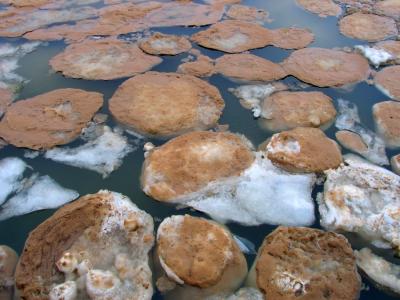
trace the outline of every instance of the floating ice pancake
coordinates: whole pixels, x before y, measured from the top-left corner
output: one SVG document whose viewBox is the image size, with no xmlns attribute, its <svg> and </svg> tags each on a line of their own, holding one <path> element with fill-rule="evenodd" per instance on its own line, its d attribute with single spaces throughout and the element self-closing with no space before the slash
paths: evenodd
<svg viewBox="0 0 400 300">
<path fill-rule="evenodd" d="M 191 75 L 198 77 L 208 77 L 214 74 L 215 70 L 214 63 L 212 59 L 204 55 L 198 55 L 196 61 L 190 62 L 192 61 L 186 62 L 184 63 L 179 66 L 177 72 L 180 73 Z"/>
<path fill-rule="evenodd" d="M 362 40 L 370 41 L 370 42 L 383 40 L 389 37 L 396 36 L 398 33 L 396 22 L 391 18 L 372 14 L 358 13 L 353 14 L 349 15 L 340 20 L 339 24 L 340 32 L 346 36 L 357 39 Z"/>
<path fill-rule="evenodd" d="M 46 149 L 54 146 L 68 143 L 78 137 L 81 131 L 103 104 L 103 98 L 100 93 L 92 92 L 76 89 L 59 89 L 28 99 L 19 101 L 10 106 L 2 119 L 0 123 L 0 137 L 15 146 L 36 149 Z"/>
<path fill-rule="evenodd" d="M 226 14 L 229 18 L 237 20 L 244 21 L 262 23 L 266 21 L 268 16 L 268 12 L 262 9 L 259 9 L 255 7 L 251 7 L 243 5 L 241 5 L 235 4 L 237 5 L 232 5 L 229 9 Z"/>
<path fill-rule="evenodd" d="M 332 0 L 296 0 L 296 3 L 308 11 L 313 12 L 311 13 L 317 14 L 321 17 L 334 16 L 339 16 L 342 12 L 341 6 L 337 4 Z"/>
<path fill-rule="evenodd" d="M 96 9 L 88 7 L 80 7 L 66 10 L 39 10 L 31 9 L 11 11 L 9 13 L 2 17 L 2 21 L 0 25 L 0 36 L 9 37 L 16 37 L 21 36 L 25 33 L 56 23 L 60 23 L 80 20 L 97 16 Z"/>
<path fill-rule="evenodd" d="M 400 84 L 399 86 L 400 78 L 400 66 L 390 66 L 392 67 L 387 67 L 383 69 L 376 74 L 374 78 L 374 82 L 378 89 L 382 91 L 386 95 L 394 100 L 400 101 Z"/>
<path fill-rule="evenodd" d="M 160 224 L 157 234 L 157 246 L 155 255 L 156 267 L 160 273 L 157 279 L 157 286 L 165 295 L 165 299 L 181 300 L 186 299 L 205 299 L 214 296 L 224 297 L 231 294 L 241 285 L 247 274 L 247 262 L 229 231 L 222 226 L 212 221 L 196 217 L 186 216 L 173 216 L 166 219 Z"/>
<path fill-rule="evenodd" d="M 324 186 L 324 192 L 318 196 L 319 210 L 321 217 L 321 225 L 328 230 L 353 232 L 373 242 L 375 246 L 381 247 L 392 246 L 399 249 L 400 243 L 399 219 L 400 201 L 399 195 L 400 191 L 400 177 L 393 173 L 385 169 L 372 164 L 354 155 L 347 155 L 345 158 L 345 163 L 335 170 L 330 170 L 326 171 L 327 179 Z"/>
<path fill-rule="evenodd" d="M 377 103 L 373 107 L 373 114 L 376 128 L 379 133 L 384 139 L 387 146 L 392 148 L 396 148 L 400 147 L 400 103 L 393 101 L 386 101 Z"/>
<path fill-rule="evenodd" d="M 111 99 L 109 105 L 112 115 L 120 122 L 141 134 L 164 137 L 173 136 L 187 131 L 207 129 L 216 125 L 224 107 L 224 102 L 217 88 L 200 79 L 193 76 L 174 73 L 166 73 L 148 72 L 125 81 L 117 90 Z"/>
<path fill-rule="evenodd" d="M 262 105 L 261 115 L 263 123 L 270 131 L 279 131 L 296 128 L 297 127 L 327 127 L 334 119 L 336 115 L 336 111 L 331 98 L 320 92 L 293 92 L 281 91 L 266 97 Z"/>
<path fill-rule="evenodd" d="M 190 50 L 192 46 L 189 40 L 182 36 L 172 35 L 168 35 L 160 33 L 154 33 L 151 37 L 140 43 L 140 48 L 145 52 L 154 55 L 176 55 Z"/>
<path fill-rule="evenodd" d="M 115 192 L 101 191 L 96 194 L 87 195 L 72 203 L 61 208 L 52 216 L 31 232 L 27 240 L 16 271 L 16 285 L 22 299 L 73 299 L 77 298 L 88 299 L 151 299 L 153 292 L 151 271 L 148 264 L 148 254 L 153 245 L 153 221 L 150 215 L 139 209 L 127 197 Z"/>
<path fill-rule="evenodd" d="M 276 47 L 286 49 L 299 49 L 307 47 L 308 45 L 312 43 L 314 39 L 314 35 L 311 31 L 307 29 L 291 27 L 292 28 L 280 28 L 271 30 L 273 40 L 271 44 Z"/>
<path fill-rule="evenodd" d="M 9 104 L 12 102 L 13 96 L 10 90 L 6 88 L 1 88 L 0 86 L 0 118 L 2 117 L 6 110 Z"/>
<path fill-rule="evenodd" d="M 339 142 L 343 143 L 343 146 L 363 156 L 372 162 L 381 165 L 387 165 L 389 162 L 385 150 L 385 142 L 374 132 L 361 124 L 357 106 L 350 102 L 342 99 L 338 99 L 339 114 L 334 125 L 341 130 L 346 130 L 346 133 L 339 133 Z M 361 142 L 367 147 L 367 149 L 360 143 L 359 138 L 361 138 Z"/>
<path fill-rule="evenodd" d="M 391 163 L 392 169 L 396 174 L 400 175 L 400 154 L 398 154 L 394 156 L 391 159 Z"/>
<path fill-rule="evenodd" d="M 14 299 L 13 295 L 14 283 L 14 274 L 15 270 L 18 260 L 18 256 L 16 252 L 8 246 L 4 245 L 0 245 L 0 298 L 5 300 L 10 299 Z"/>
<path fill-rule="evenodd" d="M 284 61 L 283 66 L 287 73 L 292 75 L 303 81 L 320 87 L 339 86 L 355 83 L 367 79 L 370 72 L 368 61 L 359 54 L 347 53 L 342 51 L 319 48 L 308 48 L 295 51 Z"/>
<path fill-rule="evenodd" d="M 56 148 L 49 150 L 45 153 L 45 157 L 52 160 L 76 167 L 83 168 L 95 171 L 106 177 L 112 172 L 120 167 L 123 159 L 126 155 L 135 150 L 128 142 L 126 138 L 116 131 L 112 131 L 108 126 L 104 126 L 103 133 L 94 139 L 89 141 L 85 144 L 74 148 Z"/>
<path fill-rule="evenodd" d="M 245 51 L 250 49 L 261 48 L 271 44 L 273 40 L 272 33 L 271 31 L 257 24 L 234 20 L 226 20 L 213 25 L 206 30 L 198 32 L 191 37 L 193 41 L 204 47 L 218 50 L 230 53 L 236 53 Z"/>
<path fill-rule="evenodd" d="M 274 167 L 262 152 L 252 152 L 249 143 L 242 137 L 226 132 L 194 132 L 176 138 L 163 145 L 148 152 L 143 168 L 141 181 L 144 192 L 155 199 L 161 201 L 177 203 L 195 208 L 208 214 L 213 218 L 221 222 L 233 221 L 246 225 L 270 224 L 311 225 L 314 221 L 314 207 L 311 193 L 315 178 L 312 174 L 291 174 Z"/>
<path fill-rule="evenodd" d="M 361 281 L 358 274 L 354 255 L 350 245 L 345 237 L 341 235 L 316 229 L 299 227 L 279 227 L 266 237 L 259 250 L 258 254 L 248 278 L 248 284 L 258 288 L 264 294 L 264 298 L 277 300 L 296 299 L 332 299 L 351 300 L 358 299 L 361 287 Z"/>
<path fill-rule="evenodd" d="M 87 40 L 81 43 L 70 45 L 62 52 L 51 59 L 50 64 L 55 71 L 60 71 L 66 76 L 75 78 L 79 78 L 95 80 L 109 80 L 124 77 L 130 77 L 136 74 L 150 70 L 154 66 L 162 62 L 161 58 L 143 53 L 136 44 L 125 42 L 117 39 L 109 38 L 111 39 Z"/>
<path fill-rule="evenodd" d="M 357 260 L 357 265 L 377 287 L 395 294 L 400 295 L 400 266 L 394 264 L 387 261 L 383 258 L 375 254 L 368 248 L 364 248 L 359 251 L 355 251 L 355 255 Z"/>
<path fill-rule="evenodd" d="M 215 68 L 216 72 L 235 80 L 248 81 L 272 81 L 280 79 L 287 75 L 283 68 L 279 65 L 263 58 L 250 54 L 229 54 L 221 57 L 216 60 Z"/>
<path fill-rule="evenodd" d="M 400 1 L 398 0 L 384 0 L 382 1 L 378 1 L 374 4 L 374 8 L 377 13 L 380 14 L 388 16 L 396 19 L 400 19 Z"/>
<path fill-rule="evenodd" d="M 273 135 L 266 148 L 268 158 L 275 164 L 284 169 L 290 172 L 321 172 L 328 169 L 337 167 L 341 164 L 342 160 L 340 149 L 336 142 L 330 139 L 318 128 L 304 127 L 298 127 L 289 131 L 286 131 Z"/>
</svg>

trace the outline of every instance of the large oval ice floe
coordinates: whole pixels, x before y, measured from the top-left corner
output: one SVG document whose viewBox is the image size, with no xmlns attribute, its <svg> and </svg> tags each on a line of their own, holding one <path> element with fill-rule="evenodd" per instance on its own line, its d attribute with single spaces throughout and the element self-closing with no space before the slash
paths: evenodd
<svg viewBox="0 0 400 300">
<path fill-rule="evenodd" d="M 18 255 L 14 250 L 9 247 L 5 245 L 0 245 L 0 299 L 14 299 L 14 274 L 15 270 L 18 260 Z"/>
<path fill-rule="evenodd" d="M 67 77 L 80 78 L 94 80 L 109 80 L 124 77 L 130 77 L 136 74 L 146 72 L 156 65 L 162 62 L 161 58 L 143 53 L 136 44 L 126 42 L 112 38 L 107 39 L 93 40 L 87 40 L 81 43 L 73 44 L 69 46 L 62 52 L 51 59 L 50 64 L 53 69 L 60 72 Z"/>
<path fill-rule="evenodd" d="M 15 146 L 36 149 L 47 149 L 54 146 L 68 143 L 78 137 L 81 131 L 103 104 L 103 96 L 99 93 L 70 88 L 68 89 L 59 89 L 24 100 L 19 101 L 8 107 L 7 111 L 2 119 L 0 123 L 0 137 Z"/>
<path fill-rule="evenodd" d="M 316 177 L 312 174 L 291 174 L 276 167 L 265 157 L 263 152 L 253 152 L 250 144 L 244 137 L 226 132 L 192 132 L 178 137 L 147 153 L 143 168 L 141 182 L 144 192 L 159 201 L 176 203 L 192 207 L 208 214 L 213 218 L 221 222 L 233 221 L 246 225 L 255 225 L 265 223 L 272 224 L 311 225 L 314 221 L 314 206 L 311 193 Z"/>
<path fill-rule="evenodd" d="M 354 232 L 367 239 L 372 241 L 377 247 L 392 246 L 398 249 L 400 246 L 399 216 L 400 204 L 400 177 L 393 173 L 385 169 L 372 164 L 354 155 L 346 155 L 343 163 L 339 168 L 326 171 L 327 179 L 324 186 L 324 192 L 318 196 L 319 210 L 321 217 L 321 225 L 325 228 L 336 231 Z"/>
<path fill-rule="evenodd" d="M 358 13 L 353 14 L 349 15 L 340 20 L 339 24 L 340 32 L 345 35 L 352 38 L 373 42 L 374 41 L 378 41 L 394 36 L 398 34 L 396 23 L 392 18 L 371 14 Z"/>
<path fill-rule="evenodd" d="M 140 42 L 139 47 L 145 52 L 154 55 L 176 55 L 185 52 L 189 51 L 192 47 L 190 41 L 186 38 L 182 36 L 172 35 L 168 35 L 156 32 L 152 36 L 145 40 Z"/>
<path fill-rule="evenodd" d="M 22 299 L 106 299 L 151 299 L 153 293 L 152 282 L 152 273 L 148 264 L 150 251 L 154 243 L 153 228 L 153 221 L 150 215 L 139 209 L 127 197 L 117 193 L 103 190 L 91 195 L 87 195 L 72 203 L 61 208 L 52 216 L 31 232 L 27 240 L 16 271 L 16 286 Z"/>
<path fill-rule="evenodd" d="M 367 79 L 370 73 L 369 65 L 367 60 L 359 54 L 349 53 L 337 50 L 318 48 L 307 48 L 295 51 L 283 62 L 283 66 L 287 73 L 294 76 L 303 81 L 320 87 L 341 86 L 355 83 Z"/>
<path fill-rule="evenodd" d="M 392 263 L 379 256 L 375 254 L 368 248 L 364 248 L 358 251 L 355 251 L 355 255 L 357 260 L 357 265 L 364 273 L 378 288 L 382 289 L 398 296 L 400 296 L 400 266 Z"/>
<path fill-rule="evenodd" d="M 296 128 L 297 127 L 320 127 L 325 129 L 327 127 L 332 123 L 336 115 L 336 110 L 330 97 L 320 92 L 300 92 L 280 91 L 266 97 L 262 102 L 261 111 L 262 125 L 272 131 L 279 131 Z"/>
<path fill-rule="evenodd" d="M 284 78 L 287 74 L 281 66 L 266 59 L 250 54 L 227 54 L 229 55 L 224 55 L 216 59 L 215 68 L 216 72 L 234 80 L 247 81 L 272 81 Z"/>
<path fill-rule="evenodd" d="M 333 16 L 337 16 L 341 14 L 342 12 L 341 6 L 337 4 L 332 0 L 296 0 L 297 4 L 302 7 L 306 10 L 315 14 L 317 14 L 321 17 Z"/>
<path fill-rule="evenodd" d="M 380 90 L 386 95 L 394 100 L 400 101 L 400 87 L 399 83 L 400 79 L 400 66 L 393 66 L 384 68 L 375 75 L 374 80 L 376 87 Z"/>
<path fill-rule="evenodd" d="M 269 159 L 278 166 L 290 172 L 315 172 L 320 173 L 325 170 L 338 167 L 342 161 L 342 157 L 340 149 L 338 145 L 334 140 L 330 139 L 319 128 L 303 127 L 299 127 L 288 131 L 286 131 L 273 135 L 266 148 L 266 152 Z"/>
<path fill-rule="evenodd" d="M 358 299 L 361 287 L 361 281 L 358 274 L 354 255 L 350 245 L 346 238 L 341 235 L 316 229 L 300 227 L 279 227 L 266 237 L 258 252 L 257 257 L 247 279 L 247 285 L 253 286 L 259 289 L 266 299 L 282 300 L 291 299 L 330 299 L 353 300 Z"/>
<path fill-rule="evenodd" d="M 313 34 L 309 31 L 305 29 L 291 28 L 284 28 L 272 30 L 265 28 L 260 25 L 248 22 L 233 20 L 227 20 L 215 24 L 206 30 L 198 32 L 191 37 L 193 41 L 204 47 L 218 50 L 230 53 L 237 53 L 252 49 L 266 47 L 264 46 L 271 45 L 288 49 L 294 49 L 303 48 L 310 44 L 314 38 Z"/>
<path fill-rule="evenodd" d="M 373 109 L 373 114 L 376 128 L 379 133 L 383 138 L 387 146 L 392 148 L 396 148 L 400 147 L 400 102 L 390 101 L 385 101 L 374 104 Z"/>
<path fill-rule="evenodd" d="M 217 88 L 204 81 L 193 76 L 174 73 L 166 73 L 148 72 L 125 81 L 117 90 L 111 99 L 109 105 L 111 113 L 118 121 L 139 133 L 152 136 L 165 137 L 177 135 L 188 131 L 208 129 L 216 125 L 224 107 L 224 102 Z"/>
<path fill-rule="evenodd" d="M 222 226 L 212 221 L 187 215 L 183 216 L 176 215 L 166 218 L 160 225 L 157 232 L 157 245 L 155 253 L 155 267 L 158 274 L 156 279 L 158 288 L 164 295 L 165 299 L 181 300 L 188 299 L 208 299 L 208 297 L 226 297 L 235 291 L 243 282 L 247 274 L 247 262 L 229 231 Z"/>
</svg>

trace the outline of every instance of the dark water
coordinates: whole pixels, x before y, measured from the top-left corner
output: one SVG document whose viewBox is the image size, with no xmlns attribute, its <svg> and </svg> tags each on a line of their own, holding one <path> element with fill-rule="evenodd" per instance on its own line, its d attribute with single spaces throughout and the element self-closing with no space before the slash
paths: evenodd
<svg viewBox="0 0 400 300">
<path fill-rule="evenodd" d="M 47 174 L 63 186 L 77 191 L 82 195 L 96 192 L 100 189 L 109 189 L 126 195 L 142 209 L 151 214 L 158 225 L 162 219 L 173 214 L 182 214 L 203 215 L 189 210 L 177 210 L 174 206 L 157 202 L 146 196 L 140 189 L 139 180 L 144 151 L 140 148 L 126 157 L 122 166 L 105 179 L 95 172 L 67 166 L 42 158 L 28 159 L 23 157 L 24 150 L 9 146 L 0 151 L 0 159 L 11 156 L 20 157 L 41 174 Z M 79 88 L 103 93 L 106 103 L 117 88 L 125 79 L 109 81 L 86 81 L 66 78 L 49 70 L 48 60 L 64 49 L 65 44 L 61 42 L 51 42 L 39 47 L 39 49 L 23 58 L 18 73 L 29 80 L 17 98 L 23 99 L 59 88 Z M 271 28 L 294 26 L 306 27 L 312 30 L 316 39 L 311 46 L 329 48 L 349 46 L 366 43 L 343 37 L 338 30 L 336 17 L 322 18 L 302 10 L 294 4 L 294 0 L 247 0 L 242 3 L 268 10 L 273 21 L 265 26 Z M 219 124 L 228 124 L 232 132 L 242 133 L 256 145 L 267 139 L 272 134 L 262 129 L 249 111 L 242 108 L 237 99 L 227 89 L 239 85 L 215 74 L 207 80 L 219 89 L 227 105 Z M 373 130 L 372 113 L 371 108 L 373 104 L 388 99 L 373 86 L 360 82 L 351 92 L 335 89 L 310 87 L 305 90 L 320 90 L 333 98 L 336 105 L 338 97 L 357 103 L 362 123 Z M 46 210 L 32 213 L 0 222 L 0 244 L 5 244 L 21 252 L 29 232 L 52 214 L 55 210 Z M 258 248 L 265 236 L 277 227 L 267 225 L 252 227 L 245 227 L 235 224 L 228 224 L 233 233 L 248 239 Z M 250 51 L 252 53 L 279 63 L 292 52 L 272 47 Z M 174 57 L 165 57 L 163 62 L 153 70 L 172 73 L 188 54 L 182 54 Z M 369 287 L 369 291 L 363 291 L 360 299 L 365 300 L 395 299 L 375 289 L 371 284 L 364 280 Z M 188 35 L 203 29 L 195 28 L 177 28 L 160 28 L 154 29 L 162 32 Z M 215 58 L 221 56 L 223 53 L 194 46 L 201 50 L 203 54 Z M 5 42 L 20 43 L 23 39 L 0 39 L 0 43 Z M 334 139 L 335 127 L 331 126 L 325 133 Z M 385 252 L 385 256 L 393 262 L 400 263 L 391 253 Z M 288 77 L 284 81 L 290 83 L 299 82 L 294 77 Z M 254 256 L 247 256 L 249 266 L 253 262 Z M 100 112 L 108 113 L 107 103 Z M 157 146 L 164 141 L 151 140 Z M 107 124 L 115 125 L 110 117 Z M 155 295 L 153 299 L 161 299 L 160 295 Z M 395 153 L 388 151 L 389 158 Z M 354 247 L 362 245 L 357 242 Z M 320 224 L 313 224 L 318 228 Z"/>
</svg>

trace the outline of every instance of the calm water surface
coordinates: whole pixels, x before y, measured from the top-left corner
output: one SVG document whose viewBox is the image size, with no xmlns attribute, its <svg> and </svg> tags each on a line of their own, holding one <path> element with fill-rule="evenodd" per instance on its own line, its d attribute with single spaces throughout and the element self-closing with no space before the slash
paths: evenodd
<svg viewBox="0 0 400 300">
<path fill-rule="evenodd" d="M 126 157 L 122 166 L 105 179 L 95 172 L 68 166 L 44 159 L 40 156 L 34 159 L 23 158 L 24 150 L 9 146 L 0 151 L 0 159 L 12 156 L 20 157 L 41 174 L 47 174 L 63 186 L 77 191 L 82 195 L 96 192 L 100 189 L 107 189 L 126 194 L 140 208 L 151 214 L 155 219 L 156 227 L 167 215 L 187 213 L 204 216 L 200 213 L 189 210 L 177 210 L 174 206 L 157 202 L 146 196 L 140 189 L 139 178 L 144 157 L 141 147 Z M 21 60 L 19 74 L 30 80 L 23 88 L 17 99 L 24 99 L 59 88 L 79 88 L 103 93 L 106 103 L 124 79 L 109 81 L 88 81 L 64 78 L 61 74 L 56 74 L 49 69 L 48 60 L 63 50 L 66 45 L 62 42 L 50 42 L 44 44 Z M 269 11 L 272 22 L 265 25 L 269 28 L 275 28 L 293 26 L 310 28 L 315 36 L 315 40 L 311 46 L 329 48 L 349 46 L 365 43 L 344 37 L 339 33 L 336 17 L 321 18 L 305 11 L 295 5 L 293 0 L 247 0 L 242 3 Z M 256 145 L 270 137 L 271 133 L 261 129 L 249 111 L 242 108 L 238 100 L 227 90 L 238 85 L 219 75 L 215 75 L 207 80 L 218 88 L 227 104 L 219 124 L 229 124 L 230 130 L 244 134 Z M 333 98 L 336 105 L 338 97 L 357 103 L 362 123 L 369 128 L 373 129 L 372 113 L 371 108 L 373 104 L 388 99 L 380 91 L 366 83 L 359 83 L 350 91 L 327 88 L 308 87 L 304 90 L 320 90 Z M 0 244 L 7 244 L 20 253 L 29 232 L 52 214 L 55 210 L 43 210 L 0 222 Z M 227 224 L 232 232 L 251 241 L 258 248 L 266 235 L 277 227 L 267 225 L 252 227 L 246 227 L 235 224 Z M 251 53 L 279 63 L 292 52 L 272 47 L 267 47 L 262 49 L 252 50 Z M 163 63 L 154 68 L 155 71 L 170 72 L 176 71 L 177 67 L 188 54 L 182 54 L 174 57 L 164 57 Z M 387 300 L 396 298 L 388 296 L 377 290 L 370 284 L 364 280 L 368 288 L 362 292 L 360 300 Z M 200 30 L 199 28 L 153 28 L 165 33 L 185 34 L 189 35 Z M 194 45 L 204 54 L 214 58 L 221 56 L 222 52 L 205 49 Z M 399 260 L 394 258 L 390 252 L 380 251 L 380 253 L 393 262 L 400 264 Z M 0 39 L 0 43 L 21 43 L 24 39 Z M 326 133 L 329 137 L 334 138 L 335 129 L 333 125 Z M 288 83 L 298 83 L 297 79 L 288 76 L 284 81 Z M 356 248 L 361 247 L 363 243 L 354 239 L 353 246 Z M 255 256 L 247 255 L 249 266 L 253 261 Z M 163 141 L 151 140 L 155 145 L 161 145 Z M 101 111 L 108 114 L 108 108 L 105 104 Z M 116 125 L 110 117 L 107 123 L 111 126 Z M 160 295 L 155 294 L 154 299 L 163 299 Z M 389 158 L 396 153 L 387 151 Z M 319 222 L 313 226 L 319 228 Z M 317 187 L 314 196 L 319 191 Z"/>
</svg>

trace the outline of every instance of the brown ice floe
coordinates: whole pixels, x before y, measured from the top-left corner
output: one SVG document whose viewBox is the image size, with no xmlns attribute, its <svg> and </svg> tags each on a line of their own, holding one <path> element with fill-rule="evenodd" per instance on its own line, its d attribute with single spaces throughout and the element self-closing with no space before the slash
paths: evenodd
<svg viewBox="0 0 400 300">
<path fill-rule="evenodd" d="M 113 38 L 96 40 L 86 40 L 80 43 L 70 45 L 62 52 L 51 59 L 50 64 L 53 69 L 68 77 L 79 78 L 94 80 L 109 80 L 124 77 L 129 77 L 147 71 L 156 65 L 162 62 L 161 58 L 144 53 L 136 44 L 126 42 Z"/>
<path fill-rule="evenodd" d="M 351 246 L 344 236 L 331 232 L 326 232 L 317 229 L 301 227 L 284 227 L 280 226 L 265 238 L 250 272 L 246 284 L 258 288 L 263 294 L 266 299 L 282 300 L 297 299 L 332 299 L 351 300 L 358 299 L 361 288 L 361 279 L 357 272 L 356 261 Z"/>
<path fill-rule="evenodd" d="M 103 98 L 102 94 L 94 92 L 89 92 L 78 89 L 58 89 L 35 97 L 19 101 L 9 106 L 5 114 L 0 122 L 0 137 L 15 146 L 36 149 L 48 149 L 54 146 L 68 143 L 78 137 L 82 130 L 103 104 Z"/>
<path fill-rule="evenodd" d="M 337 4 L 332 0 L 296 0 L 296 3 L 303 8 L 308 11 L 315 14 L 319 15 L 320 17 L 335 16 L 339 16 L 342 12 L 341 6 Z"/>
<path fill-rule="evenodd" d="M 400 19 L 400 1 L 398 0 L 385 0 L 381 1 L 377 1 L 374 5 L 374 9 L 376 13 L 391 17 L 396 19 Z"/>
<path fill-rule="evenodd" d="M 0 299 L 14 299 L 14 274 L 15 270 L 18 260 L 18 256 L 16 252 L 8 246 L 4 245 L 0 245 Z"/>
<path fill-rule="evenodd" d="M 324 192 L 317 197 L 321 219 L 321 225 L 328 230 L 340 232 L 350 232 L 358 235 L 367 240 L 372 242 L 374 246 L 383 248 L 392 247 L 398 250 L 400 246 L 400 233 L 399 229 L 400 221 L 400 177 L 386 169 L 375 165 L 355 155 L 350 154 L 344 156 L 344 163 L 338 168 L 325 171 L 327 178 L 324 185 Z"/>
<path fill-rule="evenodd" d="M 248 6 L 244 5 L 235 4 L 230 7 L 226 14 L 230 19 L 234 19 L 236 20 L 252 22 L 263 23 L 268 20 L 267 19 L 269 14 L 266 10 Z"/>
<path fill-rule="evenodd" d="M 206 82 L 193 76 L 189 75 L 174 73 L 168 73 L 148 72 L 144 74 L 136 76 L 126 81 L 120 86 L 112 97 L 109 103 L 110 111 L 115 118 L 124 125 L 141 134 L 162 137 L 168 137 L 194 130 L 202 130 L 214 127 L 217 123 L 224 107 L 224 102 L 217 88 Z"/>
<path fill-rule="evenodd" d="M 186 26 L 200 26 L 212 24 L 220 20 L 223 14 L 224 8 L 194 3 L 164 3 L 152 1 L 147 1 L 142 3 L 123 3 L 104 7 L 99 10 L 99 18 L 80 21 L 75 24 L 69 25 L 58 25 L 43 29 L 35 30 L 24 35 L 25 38 L 35 40 L 56 40 L 65 39 L 68 41 L 80 41 L 91 35 L 115 35 L 124 34 L 132 32 L 142 31 L 151 27 Z"/>
<path fill-rule="evenodd" d="M 13 95 L 11 91 L 9 89 L 3 88 L 0 87 L 0 118 L 1 118 L 12 101 L 13 97 Z"/>
<path fill-rule="evenodd" d="M 283 67 L 287 73 L 294 76 L 307 83 L 321 87 L 326 87 L 341 86 L 356 83 L 367 79 L 370 73 L 370 70 L 368 62 L 363 56 L 355 53 L 347 53 L 342 51 L 322 48 L 307 48 L 295 51 L 282 63 Z"/>
<path fill-rule="evenodd" d="M 400 101 L 400 84 L 399 86 L 400 78 L 400 66 L 391 66 L 383 69 L 377 73 L 374 78 L 374 82 L 377 88 L 383 93 L 387 96 L 394 100 Z"/>
<path fill-rule="evenodd" d="M 222 298 L 231 294 L 241 285 L 247 274 L 247 264 L 245 258 L 233 237 L 227 229 L 215 222 L 198 217 L 176 215 L 166 218 L 160 225 L 157 232 L 157 244 L 155 254 L 155 267 L 158 272 L 157 287 L 164 295 L 165 299 L 183 300 L 188 299 L 205 299 L 213 296 Z"/>
<path fill-rule="evenodd" d="M 0 24 L 0 36 L 9 37 L 16 37 L 21 36 L 26 33 L 55 23 L 61 23 L 81 20 L 97 16 L 97 10 L 90 7 L 78 7 L 80 8 L 75 8 L 59 10 L 40 10 L 31 8 L 17 9 L 12 9 L 7 12 L 7 10 L 1 17 L 2 21 Z"/>
<path fill-rule="evenodd" d="M 263 101 L 261 109 L 262 125 L 271 131 L 279 131 L 296 128 L 297 127 L 319 127 L 326 129 L 334 120 L 337 112 L 330 97 L 320 92 L 297 92 L 281 91 L 266 97 Z"/>
<path fill-rule="evenodd" d="M 400 154 L 398 154 L 394 156 L 391 159 L 391 165 L 393 172 L 394 172 L 399 175 L 400 175 Z"/>
<path fill-rule="evenodd" d="M 268 157 L 273 163 L 290 172 L 315 172 L 319 173 L 325 170 L 338 167 L 342 161 L 342 157 L 340 149 L 336 142 L 330 139 L 318 128 L 306 127 L 298 127 L 291 130 L 278 133 L 273 135 L 266 148 L 266 152 Z"/>
<path fill-rule="evenodd" d="M 374 14 L 358 13 L 353 14 L 349 15 L 340 20 L 339 25 L 340 32 L 346 36 L 357 39 L 362 40 L 370 41 L 371 42 L 376 41 L 380 41 L 398 34 L 396 23 L 392 18 L 383 16 L 379 16 Z"/>
<path fill-rule="evenodd" d="M 184 62 L 183 64 L 179 65 L 177 72 L 180 73 L 192 75 L 198 77 L 208 77 L 214 74 L 215 73 L 215 69 L 214 62 L 212 59 L 207 56 L 199 54 L 200 55 L 195 55 L 197 56 L 196 61 L 192 61 Z"/>
<path fill-rule="evenodd" d="M 388 148 L 396 148 L 400 147 L 400 102 L 390 101 L 385 101 L 374 104 L 372 109 L 373 113 L 374 120 L 377 131 L 383 138 Z"/>
<path fill-rule="evenodd" d="M 237 53 L 252 49 L 261 48 L 270 45 L 287 49 L 295 49 L 305 47 L 313 41 L 314 36 L 309 30 L 293 28 L 283 28 L 272 30 L 265 28 L 260 25 L 248 22 L 233 20 L 226 20 L 213 25 L 206 30 L 198 32 L 191 37 L 193 41 L 206 48 L 214 49 L 230 53 Z"/>
<path fill-rule="evenodd" d="M 277 80 L 283 78 L 287 75 L 283 68 L 278 64 L 252 54 L 232 54 L 224 55 L 216 60 L 215 67 L 216 72 L 221 74 L 234 80 L 247 81 L 257 81 L 261 82 Z"/>
<path fill-rule="evenodd" d="M 192 47 L 190 41 L 186 38 L 182 36 L 172 35 L 168 35 L 156 32 L 152 36 L 145 40 L 139 43 L 139 47 L 145 52 L 149 54 L 156 55 L 176 55 L 185 52 L 189 51 Z"/>
<path fill-rule="evenodd" d="M 232 176 L 237 176 L 243 171 L 251 165 L 254 159 L 254 155 L 251 150 L 243 139 L 236 135 L 228 132 L 193 132 L 178 137 L 168 142 L 161 147 L 153 150 L 149 152 L 144 163 L 141 180 L 141 184 L 144 192 L 157 200 L 167 202 L 174 201 L 180 196 L 194 192 L 204 187 L 210 182 L 215 180 Z"/>
<path fill-rule="evenodd" d="M 149 266 L 149 252 L 154 244 L 153 221 L 150 215 L 139 209 L 125 196 L 118 193 L 102 190 L 95 194 L 87 195 L 70 204 L 66 205 L 32 231 L 27 240 L 16 271 L 16 286 L 22 299 L 50 300 L 61 299 L 151 299 L 153 293 L 152 280 L 152 273 Z"/>
<path fill-rule="evenodd" d="M 368 151 L 368 147 L 363 140 L 360 135 L 354 132 L 347 130 L 340 130 L 335 133 L 335 136 L 339 143 L 345 148 L 362 155 L 367 153 Z"/>
</svg>

